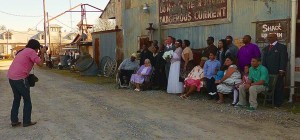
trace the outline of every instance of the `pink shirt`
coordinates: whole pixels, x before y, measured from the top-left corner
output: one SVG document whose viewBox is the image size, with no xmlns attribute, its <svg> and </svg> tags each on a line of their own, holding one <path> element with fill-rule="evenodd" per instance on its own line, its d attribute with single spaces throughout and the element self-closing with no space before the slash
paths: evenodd
<svg viewBox="0 0 300 140">
<path fill-rule="evenodd" d="M 33 67 L 34 63 L 40 63 L 41 59 L 40 58 L 37 54 L 36 51 L 30 48 L 25 48 L 25 49 L 18 53 L 12 63 L 8 71 L 7 77 L 12 80 L 18 80 L 26 78 L 29 74 Z"/>
</svg>

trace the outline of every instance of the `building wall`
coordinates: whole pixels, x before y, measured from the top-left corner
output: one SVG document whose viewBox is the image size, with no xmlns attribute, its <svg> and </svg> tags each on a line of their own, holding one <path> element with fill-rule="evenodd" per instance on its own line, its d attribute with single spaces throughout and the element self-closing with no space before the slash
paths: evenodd
<svg viewBox="0 0 300 140">
<path fill-rule="evenodd" d="M 137 51 L 139 47 L 138 44 L 138 36 L 147 36 L 149 32 L 145 29 L 150 26 L 149 25 L 148 23 L 154 23 L 153 27 L 157 28 L 158 27 L 158 23 L 156 11 L 156 0 L 124 0 L 122 4 L 124 5 L 122 5 L 124 12 L 122 12 L 122 19 L 123 27 L 122 27 L 124 39 L 124 53 L 125 57 Z M 146 3 L 150 6 L 149 9 L 150 13 L 144 13 L 143 11 L 143 7 L 144 3 Z M 158 33 L 155 33 L 154 38 L 154 39 L 158 39 Z M 131 1 L 131 3 L 129 2 L 127 1 Z M 128 2 L 127 4 L 125 3 Z"/>
<path fill-rule="evenodd" d="M 139 46 L 137 41 L 138 36 L 148 35 L 146 28 L 148 27 L 148 23 L 150 22 L 154 23 L 154 28 L 158 29 L 154 33 L 154 39 L 161 41 L 169 35 L 173 36 L 178 39 L 189 39 L 191 42 L 191 48 L 199 48 L 206 47 L 206 40 L 209 35 L 215 37 L 215 45 L 217 45 L 217 40 L 224 38 L 228 35 L 232 35 L 235 39 L 240 38 L 247 34 L 251 35 L 253 39 L 253 42 L 255 42 L 255 38 L 256 26 L 255 22 L 260 21 L 280 19 L 285 19 L 290 18 L 290 0 L 276 0 L 276 2 L 269 2 L 267 6 L 271 7 L 271 13 L 264 2 L 259 0 L 231 0 L 231 21 L 230 23 L 215 25 L 202 25 L 190 27 L 182 27 L 166 29 L 160 29 L 158 21 L 158 0 L 123 0 L 121 4 L 122 10 L 122 27 L 124 38 L 124 54 L 126 58 L 133 52 L 137 51 Z M 148 13 L 143 13 L 142 7 L 144 3 L 148 3 L 150 9 Z M 263 46 L 263 43 L 258 45 Z"/>
<path fill-rule="evenodd" d="M 271 8 L 271 13 L 268 13 L 268 9 L 262 1 L 244 0 L 232 0 L 232 13 L 231 11 L 232 16 L 231 23 L 227 24 L 212 25 L 182 28 L 170 29 L 162 30 L 162 39 L 170 35 L 176 37 L 174 38 L 189 39 L 191 42 L 191 48 L 201 48 L 207 46 L 205 41 L 209 35 L 215 37 L 215 45 L 217 45 L 217 40 L 224 38 L 228 35 L 232 35 L 235 39 L 237 38 L 241 38 L 245 35 L 248 34 L 252 36 L 252 41 L 255 42 L 255 38 L 256 26 L 255 22 L 260 21 L 280 19 L 284 19 L 289 18 L 290 14 L 290 5 L 289 0 L 282 0 L 274 2 L 268 3 Z M 280 11 L 276 10 L 280 8 Z M 262 46 L 264 44 L 258 44 Z"/>
<path fill-rule="evenodd" d="M 116 57 L 116 45 L 117 47 L 116 40 L 116 32 L 100 32 L 98 33 L 94 33 L 93 36 L 93 42 L 95 42 L 95 39 L 98 38 L 99 38 L 99 52 L 100 58 L 99 56 L 100 61 L 102 60 L 100 59 L 106 56 L 110 56 L 108 57 L 115 59 Z"/>
</svg>

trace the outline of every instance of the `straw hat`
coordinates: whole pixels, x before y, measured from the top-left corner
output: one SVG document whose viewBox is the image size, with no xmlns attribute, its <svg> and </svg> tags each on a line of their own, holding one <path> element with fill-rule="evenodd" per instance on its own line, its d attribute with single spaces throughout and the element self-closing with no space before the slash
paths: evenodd
<svg viewBox="0 0 300 140">
<path fill-rule="evenodd" d="M 206 57 L 201 57 L 201 60 L 207 61 L 209 59 Z"/>
<path fill-rule="evenodd" d="M 137 54 L 136 53 L 132 53 L 132 55 L 130 56 L 137 58 Z"/>
</svg>

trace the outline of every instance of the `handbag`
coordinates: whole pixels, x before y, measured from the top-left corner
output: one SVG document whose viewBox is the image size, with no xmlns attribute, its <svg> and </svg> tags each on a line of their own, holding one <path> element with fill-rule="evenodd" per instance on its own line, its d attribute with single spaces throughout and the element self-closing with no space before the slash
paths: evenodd
<svg viewBox="0 0 300 140">
<path fill-rule="evenodd" d="M 30 87 L 34 87 L 36 82 L 38 82 L 39 79 L 37 79 L 39 78 L 34 75 L 34 71 L 31 75 L 30 73 L 29 76 L 27 78 L 28 82 L 30 86 Z"/>
</svg>

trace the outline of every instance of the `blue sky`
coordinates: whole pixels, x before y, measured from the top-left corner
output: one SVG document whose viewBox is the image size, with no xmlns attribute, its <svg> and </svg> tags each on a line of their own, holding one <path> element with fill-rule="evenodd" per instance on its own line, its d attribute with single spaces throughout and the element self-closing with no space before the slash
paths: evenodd
<svg viewBox="0 0 300 140">
<path fill-rule="evenodd" d="M 36 28 L 43 31 L 43 0 L 7 0 L 1 3 L 0 8 L 0 15 L 1 19 L 0 21 L 0 25 L 5 25 L 7 29 L 14 30 L 25 31 L 29 28 Z M 71 1 L 71 8 L 81 3 L 84 4 L 89 4 L 98 8 L 104 9 L 109 0 L 44 0 L 46 1 L 46 10 L 50 17 L 53 17 L 69 9 L 70 7 L 70 1 Z M 71 31 L 71 24 L 74 29 L 76 25 L 79 22 L 81 17 L 80 12 L 73 12 L 72 15 L 72 25 L 71 22 L 71 18 L 70 13 L 65 14 L 50 22 L 50 24 L 57 24 L 63 27 L 63 30 Z M 101 13 L 99 12 L 91 12 L 87 14 L 87 19 L 89 24 L 94 24 Z M 80 11 L 80 7 L 73 10 Z M 93 9 L 87 7 L 87 10 L 95 10 Z M 36 17 L 23 17 L 25 16 L 38 16 Z M 18 16 L 12 16 L 14 15 L 20 15 Z"/>
</svg>

